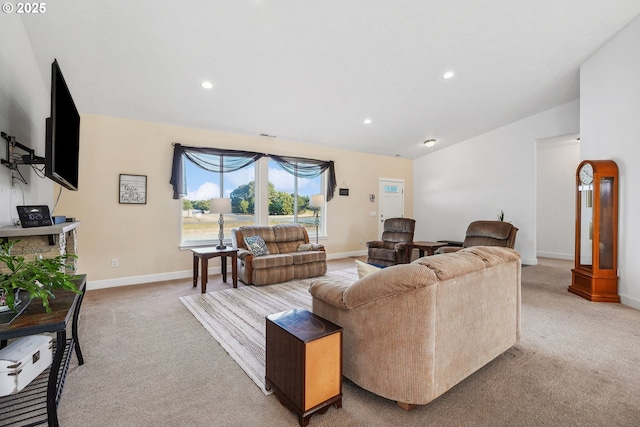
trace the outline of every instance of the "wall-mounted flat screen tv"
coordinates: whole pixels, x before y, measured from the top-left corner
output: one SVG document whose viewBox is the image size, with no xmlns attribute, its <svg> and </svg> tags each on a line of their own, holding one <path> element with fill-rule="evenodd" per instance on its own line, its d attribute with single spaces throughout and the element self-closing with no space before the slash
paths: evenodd
<svg viewBox="0 0 640 427">
<path fill-rule="evenodd" d="M 70 190 L 77 191 L 78 187 L 79 155 L 80 117 L 74 102 L 56 59 L 52 64 L 51 89 L 51 115 L 46 121 L 45 170 L 45 175 L 62 186 Z"/>
</svg>

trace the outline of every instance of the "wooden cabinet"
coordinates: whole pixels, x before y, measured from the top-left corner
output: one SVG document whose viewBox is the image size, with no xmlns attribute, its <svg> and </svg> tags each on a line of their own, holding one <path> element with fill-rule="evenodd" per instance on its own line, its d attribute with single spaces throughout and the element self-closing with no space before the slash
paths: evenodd
<svg viewBox="0 0 640 427">
<path fill-rule="evenodd" d="M 572 270 L 572 282 L 569 291 L 591 301 L 604 302 L 620 302 L 617 289 L 618 209 L 618 169 L 616 163 L 610 160 L 584 160 L 578 167 L 576 174 L 576 213 L 575 236 L 575 266 Z"/>
<path fill-rule="evenodd" d="M 306 310 L 296 309 L 270 315 L 266 319 L 266 368 L 265 385 L 268 390 L 272 390 L 280 402 L 298 415 L 299 422 L 302 427 L 307 426 L 311 415 L 315 413 L 325 413 L 332 404 L 338 408 L 342 407 L 342 328 Z"/>
</svg>

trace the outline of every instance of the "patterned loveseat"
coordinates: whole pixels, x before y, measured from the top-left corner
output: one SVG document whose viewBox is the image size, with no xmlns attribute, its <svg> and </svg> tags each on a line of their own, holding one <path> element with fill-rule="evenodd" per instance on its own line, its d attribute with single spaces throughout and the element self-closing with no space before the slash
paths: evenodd
<svg viewBox="0 0 640 427">
<path fill-rule="evenodd" d="M 243 226 L 232 229 L 232 235 L 233 247 L 238 249 L 238 277 L 244 284 L 267 285 L 297 279 L 306 278 L 324 275 L 327 269 L 326 258 L 326 253 L 323 245 L 309 243 L 308 233 L 303 226 L 295 224 L 281 224 L 273 226 Z M 250 249 L 245 239 L 260 235 L 269 253 L 265 255 L 256 255 Z"/>
</svg>

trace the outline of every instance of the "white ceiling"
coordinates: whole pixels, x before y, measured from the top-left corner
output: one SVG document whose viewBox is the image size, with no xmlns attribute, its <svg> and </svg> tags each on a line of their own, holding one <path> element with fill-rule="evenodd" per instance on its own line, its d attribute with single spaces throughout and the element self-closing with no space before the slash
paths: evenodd
<svg viewBox="0 0 640 427">
<path fill-rule="evenodd" d="M 57 57 L 80 113 L 91 113 L 253 135 L 267 134 L 286 139 L 377 154 L 414 158 L 575 99 L 579 97 L 579 66 L 640 13 L 640 0 L 194 0 L 188 2 L 149 0 L 59 0 L 46 3 L 46 13 L 21 16 L 45 82 L 49 83 L 51 62 Z M 421 143 L 432 137 L 438 142 L 429 150 Z M 213 89 L 205 90 L 200 85 L 204 79 L 213 82 Z M 441 77 L 448 69 L 456 73 L 448 81 Z M 362 123 L 366 117 L 373 121 L 368 126 Z"/>
</svg>

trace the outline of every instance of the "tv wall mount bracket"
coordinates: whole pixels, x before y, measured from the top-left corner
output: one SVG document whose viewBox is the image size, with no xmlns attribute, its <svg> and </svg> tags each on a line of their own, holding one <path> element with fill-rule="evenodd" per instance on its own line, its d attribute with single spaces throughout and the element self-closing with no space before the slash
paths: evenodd
<svg viewBox="0 0 640 427">
<path fill-rule="evenodd" d="M 26 180 L 17 169 L 18 165 L 40 165 L 45 164 L 45 158 L 35 155 L 35 151 L 16 140 L 15 136 L 11 136 L 2 131 L 0 135 L 6 142 L 6 159 L 0 159 L 2 164 L 6 166 L 14 172 L 18 174 L 19 178 L 12 174 L 12 179 L 19 179 L 26 184 Z M 15 149 L 19 149 L 27 153 L 20 156 L 20 155 L 14 152 Z"/>
</svg>

